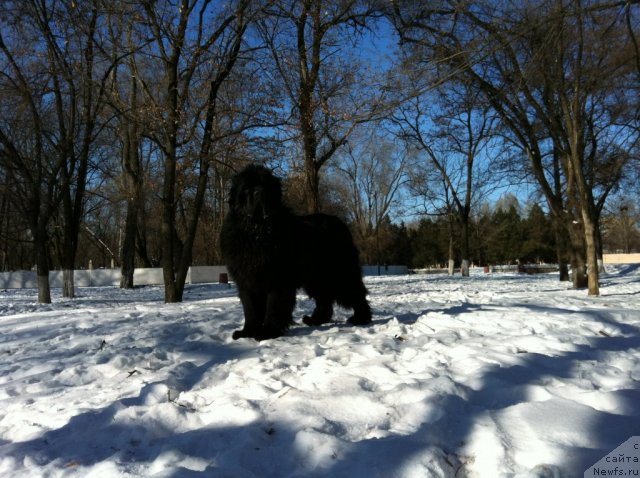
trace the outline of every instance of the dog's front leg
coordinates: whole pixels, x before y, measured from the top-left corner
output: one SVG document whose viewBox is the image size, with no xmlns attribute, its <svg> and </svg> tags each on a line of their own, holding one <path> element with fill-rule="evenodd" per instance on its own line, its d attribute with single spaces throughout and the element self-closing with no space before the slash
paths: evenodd
<svg viewBox="0 0 640 478">
<path fill-rule="evenodd" d="M 296 300 L 296 290 L 294 287 L 284 288 L 285 287 L 271 290 L 267 295 L 266 313 L 264 322 L 258 340 L 263 340 L 282 336 L 287 330 L 292 321 L 292 315 Z"/>
<path fill-rule="evenodd" d="M 254 291 L 250 291 L 243 289 L 239 289 L 239 295 L 243 308 L 245 320 L 243 329 L 235 331 L 232 336 L 234 340 L 244 337 L 247 337 L 259 339 L 259 337 L 265 317 L 267 300 L 265 294 Z"/>
</svg>

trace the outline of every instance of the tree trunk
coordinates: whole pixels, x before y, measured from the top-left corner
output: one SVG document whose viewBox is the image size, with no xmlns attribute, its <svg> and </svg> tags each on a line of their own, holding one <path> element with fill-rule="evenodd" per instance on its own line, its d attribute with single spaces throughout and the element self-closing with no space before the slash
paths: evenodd
<svg viewBox="0 0 640 478">
<path fill-rule="evenodd" d="M 175 269 L 176 247 L 177 236 L 175 228 L 175 209 L 173 197 L 173 188 L 174 184 L 172 179 L 170 184 L 167 183 L 167 179 L 165 179 L 165 192 L 168 188 L 171 192 L 171 200 L 166 195 L 163 199 L 163 209 L 161 229 L 162 265 L 165 290 L 165 303 L 171 303 L 180 302 L 182 298 L 176 285 Z M 164 167 L 175 169 L 175 157 L 172 163 Z M 166 164 L 170 160 L 164 160 Z"/>
<path fill-rule="evenodd" d="M 136 251 L 139 259 L 142 263 L 142 266 L 146 268 L 156 267 L 158 262 L 153 260 L 149 256 L 147 245 L 147 239 L 145 229 L 144 210 L 141 206 L 141 210 L 137 212 L 139 213 L 138 222 L 139 226 L 136 232 L 136 238 L 135 242 L 136 246 Z"/>
<path fill-rule="evenodd" d="M 65 298 L 75 298 L 75 293 L 74 274 L 78 235 L 78 223 L 73 213 L 65 210 L 65 214 L 68 214 L 63 233 L 62 244 L 62 253 L 60 259 L 63 274 L 62 295 Z"/>
<path fill-rule="evenodd" d="M 176 286 L 174 244 L 175 246 L 175 228 L 172 217 L 166 217 L 172 215 L 172 211 L 166 211 L 170 206 L 164 205 L 165 210 L 163 215 L 163 219 L 161 228 L 162 260 L 163 278 L 165 289 L 165 303 L 171 303 L 180 302 L 182 298 Z"/>
<path fill-rule="evenodd" d="M 93 72 L 94 54 L 94 37 L 98 16 L 98 9 L 94 6 L 91 10 L 91 16 L 89 21 L 85 46 L 83 51 L 84 71 L 81 80 L 83 87 L 83 93 L 78 106 L 81 106 L 82 116 L 79 120 L 83 133 L 80 140 L 80 151 L 76 160 L 72 145 L 68 151 L 63 151 L 68 167 L 62 168 L 63 176 L 63 209 L 64 220 L 62 261 L 63 267 L 63 297 L 70 298 L 75 298 L 74 277 L 74 272 L 81 224 L 83 219 L 86 187 L 89 163 L 96 119 L 95 113 L 101 98 L 94 98 Z M 59 121 L 62 125 L 67 119 L 60 113 Z M 59 131 L 64 131 L 65 127 L 61 126 Z"/>
<path fill-rule="evenodd" d="M 581 278 L 580 287 L 588 286 L 588 295 L 599 295 L 599 277 L 597 247 L 597 217 L 594 213 L 593 198 L 582 170 L 582 159 L 583 149 L 576 145 L 577 141 L 575 139 L 577 133 L 573 135 L 573 151 L 569 158 L 570 169 L 568 168 L 569 174 L 572 175 L 575 182 L 577 207 L 582 224 L 579 229 L 582 234 L 582 253 L 584 273 Z M 577 279 L 574 276 L 574 285 Z"/>
<path fill-rule="evenodd" d="M 178 117 L 176 92 L 177 86 L 177 63 L 172 67 L 169 91 L 172 98 L 172 105 L 169 113 L 170 135 L 169 144 L 164 154 L 164 171 L 162 205 L 161 238 L 163 276 L 165 288 L 165 303 L 171 303 L 178 302 L 182 300 L 176 288 L 175 275 L 175 250 L 177 235 L 175 227 L 176 204 L 175 189 L 176 184 L 177 152 Z"/>
<path fill-rule="evenodd" d="M 599 295 L 599 278 L 597 246 L 597 216 L 594 212 L 595 208 L 590 187 L 582 170 L 584 158 L 584 149 L 580 140 L 580 132 L 576 126 L 570 123 L 575 129 L 571 136 L 572 144 L 572 151 L 567 159 L 569 182 L 573 181 L 575 189 L 574 199 L 581 223 L 580 231 L 582 235 L 582 257 L 584 261 L 584 275 L 581 280 L 586 282 L 589 295 Z M 581 282 L 583 288 L 585 284 Z M 574 285 L 576 280 L 574 277 Z"/>
<path fill-rule="evenodd" d="M 469 235 L 468 218 L 463 217 L 461 221 L 461 273 L 462 277 L 469 277 L 470 273 L 469 268 Z"/>
<path fill-rule="evenodd" d="M 135 251 L 135 242 L 137 231 L 137 219 L 138 213 L 134 200 L 127 200 L 127 212 L 126 216 L 124 236 L 121 253 L 121 274 L 120 287 L 126 289 L 134 288 Z"/>
<path fill-rule="evenodd" d="M 38 234 L 35 241 L 36 253 L 36 263 L 38 292 L 38 302 L 47 304 L 51 303 L 51 298 L 49 278 L 49 258 L 47 248 L 47 242 L 44 237 Z"/>
<path fill-rule="evenodd" d="M 572 263 L 572 271 L 573 289 L 585 289 L 588 285 L 588 281 L 586 263 L 581 256 L 577 256 Z"/>
<path fill-rule="evenodd" d="M 165 303 L 171 303 L 180 302 L 182 298 L 177 289 L 176 284 L 175 278 L 172 267 L 168 267 L 166 261 L 163 260 L 163 277 L 165 289 Z"/>
<path fill-rule="evenodd" d="M 49 281 L 49 277 L 48 272 L 46 274 L 42 274 L 38 273 L 37 277 L 38 291 L 38 302 L 44 304 L 50 304 L 51 302 L 50 286 Z"/>
<path fill-rule="evenodd" d="M 599 274 L 607 273 L 604 265 L 603 252 L 602 238 L 600 224 L 599 219 L 596 225 L 597 257 L 598 266 L 598 270 Z"/>
<path fill-rule="evenodd" d="M 62 297 L 71 299 L 75 297 L 74 271 L 75 267 L 75 259 L 77 247 L 78 232 L 77 232 L 78 223 L 73 212 L 67 206 L 63 207 L 65 218 L 65 224 L 62 236 L 62 248 L 59 252 L 59 258 L 62 269 Z"/>
<path fill-rule="evenodd" d="M 320 212 L 321 208 L 319 178 L 319 172 L 315 160 L 307 160 L 306 163 L 307 196 L 307 209 L 309 214 L 314 214 Z"/>
<path fill-rule="evenodd" d="M 568 262 L 559 262 L 559 280 L 562 282 L 567 282 L 571 280 L 569 272 Z"/>
<path fill-rule="evenodd" d="M 68 298 L 75 298 L 74 275 L 74 268 L 64 268 L 63 271 L 63 297 Z"/>
<path fill-rule="evenodd" d="M 454 235 L 453 220 L 450 213 L 448 219 L 448 233 L 449 237 L 448 254 L 448 275 L 453 276 L 455 272 L 454 246 Z"/>
<path fill-rule="evenodd" d="M 182 301 L 184 290 L 189 269 L 190 265 L 189 263 L 183 263 L 185 264 L 180 264 L 176 273 L 176 284 L 175 286 L 176 290 L 176 294 L 179 298 L 179 301 Z"/>
<path fill-rule="evenodd" d="M 572 266 L 572 280 L 574 289 L 582 289 L 588 286 L 588 282 L 587 273 L 586 262 L 583 255 L 574 250 L 572 253 L 571 268 Z"/>
<path fill-rule="evenodd" d="M 127 210 L 125 222 L 124 236 L 121 253 L 121 275 L 120 288 L 130 289 L 134 287 L 134 279 L 136 244 L 136 238 L 138 231 L 138 216 L 142 207 L 142 200 L 143 174 L 139 152 L 140 138 L 138 127 L 137 118 L 129 119 L 124 115 L 124 142 L 122 164 L 124 187 L 127 197 Z M 134 112 L 138 107 L 138 98 L 137 91 L 138 79 L 134 74 L 131 78 L 131 92 L 130 105 Z M 130 63 L 131 70 L 135 72 L 135 64 L 131 58 Z"/>
<path fill-rule="evenodd" d="M 582 214 L 584 223 L 586 250 L 586 258 L 588 286 L 588 295 L 599 295 L 599 274 L 597 248 L 596 233 L 596 227 L 590 214 L 586 211 L 587 207 L 585 207 Z"/>
<path fill-rule="evenodd" d="M 553 194 L 550 187 L 546 188 L 547 194 L 547 201 L 550 207 L 552 213 L 551 217 L 553 226 L 553 231 L 555 239 L 556 255 L 559 268 L 559 279 L 561 282 L 570 281 L 569 264 L 571 261 L 570 242 L 570 233 L 565 224 L 565 218 L 563 194 L 565 193 L 561 173 L 561 168 L 559 155 L 556 148 L 554 148 L 553 161 Z M 540 178 L 544 177 L 539 175 Z"/>
<path fill-rule="evenodd" d="M 571 280 L 570 278 L 568 265 L 570 256 L 568 243 L 567 232 L 563 226 L 561 220 L 553 213 L 552 218 L 553 229 L 555 241 L 556 258 L 559 268 L 559 280 L 562 282 Z"/>
<path fill-rule="evenodd" d="M 571 244 L 570 253 L 572 272 L 573 289 L 581 289 L 587 287 L 588 283 L 586 258 L 585 253 L 585 236 L 582 225 L 580 223 L 574 222 L 572 225 L 570 234 Z"/>
</svg>

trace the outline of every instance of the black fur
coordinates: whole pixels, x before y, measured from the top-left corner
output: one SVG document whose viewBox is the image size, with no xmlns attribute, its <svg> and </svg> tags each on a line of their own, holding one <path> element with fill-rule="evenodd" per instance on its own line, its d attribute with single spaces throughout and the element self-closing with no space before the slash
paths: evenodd
<svg viewBox="0 0 640 478">
<path fill-rule="evenodd" d="M 263 166 L 249 165 L 233 179 L 230 193 L 229 210 L 221 231 L 221 247 L 229 272 L 237 285 L 245 316 L 244 328 L 233 333 L 233 338 L 250 337 L 260 340 L 282 336 L 291 324 L 297 289 L 302 287 L 316 304 L 313 314 L 302 319 L 308 325 L 318 325 L 332 321 L 334 302 L 355 312 L 349 321 L 357 326 L 371 323 L 371 313 L 366 297 L 367 292 L 362 280 L 357 250 L 347 227 L 341 220 L 333 216 L 322 214 L 295 216 L 283 205 L 281 181 Z"/>
</svg>

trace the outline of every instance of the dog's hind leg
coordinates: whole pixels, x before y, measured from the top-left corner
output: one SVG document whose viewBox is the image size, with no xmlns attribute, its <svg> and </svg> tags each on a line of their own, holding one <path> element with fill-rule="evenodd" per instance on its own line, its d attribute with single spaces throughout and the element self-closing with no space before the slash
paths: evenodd
<svg viewBox="0 0 640 478">
<path fill-rule="evenodd" d="M 328 296 L 322 295 L 311 296 L 315 301 L 315 308 L 311 316 L 303 316 L 303 322 L 307 325 L 312 326 L 316 326 L 331 322 L 333 314 L 333 305 L 334 299 Z"/>
<path fill-rule="evenodd" d="M 366 298 L 367 291 L 363 283 L 361 278 L 358 277 L 350 286 L 345 288 L 338 296 L 337 301 L 342 307 L 352 308 L 354 312 L 353 316 L 348 319 L 348 322 L 353 325 L 366 325 L 372 322 L 372 316 L 370 307 Z"/>
<path fill-rule="evenodd" d="M 359 297 L 352 305 L 354 312 L 353 316 L 348 319 L 348 323 L 355 325 L 366 325 L 372 323 L 372 316 L 371 312 L 370 307 L 365 297 Z"/>
</svg>

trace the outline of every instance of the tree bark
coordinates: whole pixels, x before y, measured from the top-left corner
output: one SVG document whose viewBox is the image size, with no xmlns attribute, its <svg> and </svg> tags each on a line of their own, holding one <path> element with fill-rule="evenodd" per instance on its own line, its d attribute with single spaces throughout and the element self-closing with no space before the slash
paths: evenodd
<svg viewBox="0 0 640 478">
<path fill-rule="evenodd" d="M 469 253 L 469 230 L 468 217 L 462 217 L 460 223 L 461 221 L 461 273 L 462 277 L 469 277 L 470 273 L 469 266 L 470 268 Z"/>
<path fill-rule="evenodd" d="M 306 195 L 307 209 L 309 214 L 314 214 L 321 211 L 320 186 L 320 182 L 319 171 L 317 163 L 313 158 L 315 154 L 311 154 L 311 156 L 306 158 L 305 163 L 306 180 L 307 182 Z"/>
<path fill-rule="evenodd" d="M 570 256 L 567 237 L 568 235 L 566 228 L 562 224 L 562 220 L 554 214 L 552 214 L 551 218 L 553 226 L 553 230 L 555 241 L 556 258 L 559 268 L 559 280 L 562 282 L 571 280 L 570 278 L 568 265 Z"/>
<path fill-rule="evenodd" d="M 574 220 L 569 227 L 570 229 L 570 234 L 571 246 L 570 250 L 573 287 L 575 289 L 582 289 L 588 286 L 587 267 L 585 253 L 585 235 L 582 224 Z"/>
<path fill-rule="evenodd" d="M 38 302 L 47 304 L 51 303 L 51 296 L 49 278 L 49 274 L 50 268 L 49 263 L 48 242 L 44 235 L 44 231 L 40 231 L 35 234 L 36 262 L 36 267 L 38 290 Z"/>
<path fill-rule="evenodd" d="M 138 229 L 138 216 L 140 208 L 140 191 L 133 191 L 134 197 L 127 200 L 127 211 L 125 221 L 125 227 L 121 253 L 121 277 L 120 288 L 130 289 L 134 287 L 134 278 L 136 247 L 136 240 Z"/>
<path fill-rule="evenodd" d="M 596 228 L 594 221 L 590 214 L 583 208 L 582 213 L 584 224 L 587 262 L 586 260 L 588 284 L 588 291 L 589 295 L 599 295 L 599 272 L 597 251 Z"/>
<path fill-rule="evenodd" d="M 453 213 L 450 207 L 447 215 L 448 221 L 448 234 L 449 238 L 448 245 L 448 275 L 452 277 L 455 273 L 454 241 L 455 237 L 454 226 L 454 222 Z"/>
<path fill-rule="evenodd" d="M 74 275 L 74 268 L 70 269 L 63 269 L 63 289 L 62 293 L 63 297 L 68 298 L 75 298 Z"/>
<path fill-rule="evenodd" d="M 599 274 L 597 250 L 597 217 L 595 213 L 595 206 L 592 194 L 583 170 L 585 166 L 584 149 L 584 139 L 580 120 L 581 114 L 578 97 L 570 101 L 562 96 L 562 103 L 569 135 L 571 149 L 566 160 L 566 169 L 569 181 L 573 183 L 574 194 L 582 223 L 581 228 L 584 235 L 585 270 L 589 295 L 599 295 Z"/>
<path fill-rule="evenodd" d="M 135 197 L 127 199 L 127 209 L 125 221 L 124 235 L 121 252 L 121 274 L 120 287 L 126 289 L 130 289 L 134 287 L 134 273 L 135 267 L 136 239 L 138 223 L 138 205 Z"/>
</svg>

